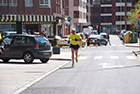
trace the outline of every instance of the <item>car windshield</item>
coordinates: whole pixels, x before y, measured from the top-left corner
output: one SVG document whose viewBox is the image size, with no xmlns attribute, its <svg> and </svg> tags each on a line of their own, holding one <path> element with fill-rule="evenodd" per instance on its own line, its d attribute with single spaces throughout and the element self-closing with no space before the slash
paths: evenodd
<svg viewBox="0 0 140 94">
<path fill-rule="evenodd" d="M 37 43 L 38 44 L 42 44 L 46 42 L 49 42 L 48 39 L 47 39 L 44 37 L 35 37 L 35 39 Z"/>
</svg>

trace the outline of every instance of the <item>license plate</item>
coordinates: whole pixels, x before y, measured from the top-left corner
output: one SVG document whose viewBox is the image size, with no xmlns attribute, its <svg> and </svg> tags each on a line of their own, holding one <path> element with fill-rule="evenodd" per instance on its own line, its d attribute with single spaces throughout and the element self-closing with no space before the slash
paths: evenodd
<svg viewBox="0 0 140 94">
<path fill-rule="evenodd" d="M 44 55 L 49 55 L 49 53 L 44 53 Z"/>
</svg>

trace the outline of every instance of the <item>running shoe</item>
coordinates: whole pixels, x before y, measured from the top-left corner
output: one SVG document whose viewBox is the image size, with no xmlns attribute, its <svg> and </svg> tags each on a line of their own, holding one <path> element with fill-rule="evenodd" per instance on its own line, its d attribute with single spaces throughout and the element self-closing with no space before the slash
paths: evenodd
<svg viewBox="0 0 140 94">
<path fill-rule="evenodd" d="M 78 59 L 76 57 L 75 60 L 76 58 L 76 63 L 78 63 Z"/>
<path fill-rule="evenodd" d="M 72 68 L 74 66 L 74 62 L 72 62 Z"/>
</svg>

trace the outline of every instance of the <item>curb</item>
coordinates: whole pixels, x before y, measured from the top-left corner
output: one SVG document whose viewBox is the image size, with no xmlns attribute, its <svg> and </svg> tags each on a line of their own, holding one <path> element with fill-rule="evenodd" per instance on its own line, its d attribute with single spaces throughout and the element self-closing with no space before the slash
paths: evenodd
<svg viewBox="0 0 140 94">
<path fill-rule="evenodd" d="M 39 77 L 38 78 L 33 80 L 25 85 L 12 92 L 11 94 L 19 94 L 20 93 L 29 87 L 30 87 L 40 81 L 54 72 L 58 70 L 64 66 L 70 63 L 70 61 L 67 62 L 57 67 L 52 70 L 51 70 L 43 75 Z"/>
</svg>

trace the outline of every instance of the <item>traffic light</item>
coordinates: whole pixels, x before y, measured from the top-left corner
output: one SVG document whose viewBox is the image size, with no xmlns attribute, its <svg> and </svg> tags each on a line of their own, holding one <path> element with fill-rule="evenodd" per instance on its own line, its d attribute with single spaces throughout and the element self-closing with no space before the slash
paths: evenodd
<svg viewBox="0 0 140 94">
<path fill-rule="evenodd" d="M 69 17 L 67 19 L 69 23 L 71 21 L 71 17 Z"/>
</svg>

